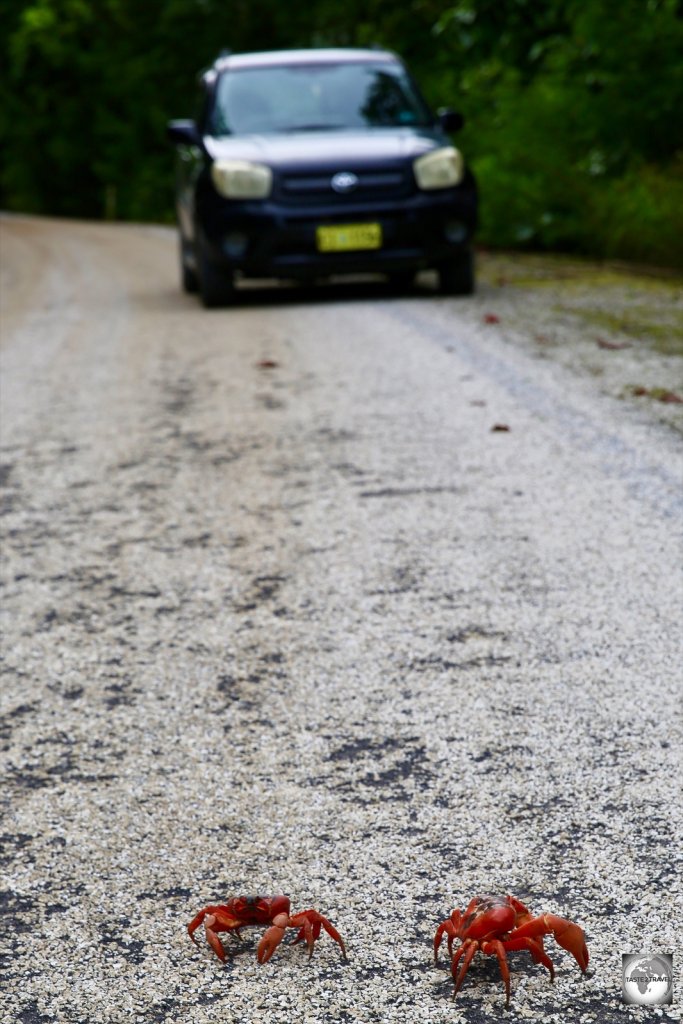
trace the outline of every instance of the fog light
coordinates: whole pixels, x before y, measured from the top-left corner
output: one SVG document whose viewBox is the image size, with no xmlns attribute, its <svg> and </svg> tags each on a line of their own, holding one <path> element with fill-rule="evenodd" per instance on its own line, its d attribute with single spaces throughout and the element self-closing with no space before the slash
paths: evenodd
<svg viewBox="0 0 683 1024">
<path fill-rule="evenodd" d="M 467 229 L 466 225 L 458 221 L 453 220 L 447 222 L 444 227 L 444 235 L 448 242 L 456 244 L 465 241 L 467 234 Z"/>
<path fill-rule="evenodd" d="M 223 249 L 226 255 L 232 259 L 238 259 L 244 256 L 248 242 L 247 236 L 239 232 L 232 232 L 223 238 Z"/>
</svg>

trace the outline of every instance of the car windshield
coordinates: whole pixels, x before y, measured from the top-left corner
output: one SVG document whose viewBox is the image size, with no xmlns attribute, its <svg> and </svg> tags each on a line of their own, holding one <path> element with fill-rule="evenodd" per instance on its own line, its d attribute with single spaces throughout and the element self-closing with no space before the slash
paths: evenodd
<svg viewBox="0 0 683 1024">
<path fill-rule="evenodd" d="M 245 68 L 224 73 L 219 80 L 209 131 L 215 135 L 361 128 L 375 126 L 403 126 L 426 125 L 432 121 L 429 111 L 403 68 L 397 64 L 364 62 L 360 63 L 318 64 Z"/>
</svg>

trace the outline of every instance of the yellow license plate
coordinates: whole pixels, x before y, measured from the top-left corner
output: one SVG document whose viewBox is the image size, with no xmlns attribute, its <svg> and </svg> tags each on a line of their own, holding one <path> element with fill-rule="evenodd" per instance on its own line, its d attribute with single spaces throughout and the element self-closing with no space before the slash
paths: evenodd
<svg viewBox="0 0 683 1024">
<path fill-rule="evenodd" d="M 321 226 L 317 228 L 316 235 L 317 247 L 320 252 L 331 252 L 378 249 L 382 244 L 382 231 L 380 223 L 368 223 L 366 224 L 350 224 L 338 226 Z"/>
</svg>

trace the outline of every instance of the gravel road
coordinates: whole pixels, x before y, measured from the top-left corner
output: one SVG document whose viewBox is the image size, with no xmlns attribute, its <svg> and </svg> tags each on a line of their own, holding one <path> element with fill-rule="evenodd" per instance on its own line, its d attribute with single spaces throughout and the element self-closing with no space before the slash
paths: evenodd
<svg viewBox="0 0 683 1024">
<path fill-rule="evenodd" d="M 538 263 L 482 256 L 482 285 L 474 299 L 440 299 L 424 281 L 411 296 L 396 297 L 373 282 L 318 290 L 247 288 L 234 309 L 208 312 L 178 290 L 175 237 L 169 229 L 4 217 L 2 231 L 3 714 L 3 1024 L 170 1022 L 478 1024 L 485 1021 L 606 1022 L 680 1020 L 683 898 L 681 771 L 681 530 L 683 507 L 679 354 L 670 348 L 577 327 L 576 288 L 559 273 L 548 286 L 525 290 L 513 275 Z M 445 955 L 435 967 L 430 947 L 437 922 L 481 892 L 514 893 L 534 910 L 567 916 L 585 928 L 591 959 L 587 977 L 550 937 L 556 982 L 524 952 L 511 953 L 512 1001 L 508 1014 L 496 963 L 478 955 L 455 1003 Z M 193 948 L 185 926 L 200 908 L 238 894 L 289 892 L 294 910 L 316 907 L 336 925 L 348 943 L 348 962 L 324 935 L 309 964 L 304 947 L 283 945 L 265 967 L 254 959 L 259 930 L 247 930 L 224 967 L 203 940 Z M 622 1007 L 622 953 L 673 953 L 677 987 L 672 1007 Z M 594 287 L 595 301 L 630 300 L 644 281 L 626 276 Z M 664 320 L 681 308 L 680 288 L 666 280 L 656 294 Z"/>
</svg>

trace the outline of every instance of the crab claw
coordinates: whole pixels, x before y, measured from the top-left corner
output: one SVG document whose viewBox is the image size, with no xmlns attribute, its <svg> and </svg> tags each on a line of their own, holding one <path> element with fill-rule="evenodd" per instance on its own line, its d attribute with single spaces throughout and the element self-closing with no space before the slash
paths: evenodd
<svg viewBox="0 0 683 1024">
<path fill-rule="evenodd" d="M 589 962 L 589 955 L 583 930 L 576 924 L 554 915 L 545 915 L 551 927 L 555 940 L 564 948 L 574 956 L 581 970 L 585 973 Z"/>
<path fill-rule="evenodd" d="M 214 952 L 221 961 L 225 963 L 226 957 L 225 952 L 218 936 L 214 930 L 214 926 L 218 923 L 213 915 L 207 915 L 204 922 L 205 932 L 206 937 Z"/>
<path fill-rule="evenodd" d="M 273 920 L 271 927 L 267 929 L 258 944 L 257 949 L 257 959 L 260 964 L 266 963 L 271 957 L 281 942 L 285 934 L 285 931 L 289 923 L 288 915 L 284 914 L 278 914 Z"/>
<path fill-rule="evenodd" d="M 199 945 L 194 934 L 196 930 L 204 920 L 207 915 L 206 909 L 202 909 L 187 926 L 189 937 L 195 945 Z"/>
<path fill-rule="evenodd" d="M 589 955 L 583 930 L 577 924 L 552 914 L 545 914 L 526 923 L 512 933 L 513 938 L 538 938 L 548 934 L 553 934 L 556 942 L 574 956 L 581 970 L 585 973 L 589 962 Z"/>
<path fill-rule="evenodd" d="M 217 957 L 224 963 L 226 959 L 225 951 L 216 932 L 224 928 L 233 928 L 237 922 L 230 916 L 221 912 L 221 907 L 209 907 L 202 909 L 187 926 L 189 935 L 194 944 L 198 945 L 194 932 L 203 922 L 206 938 Z"/>
</svg>

